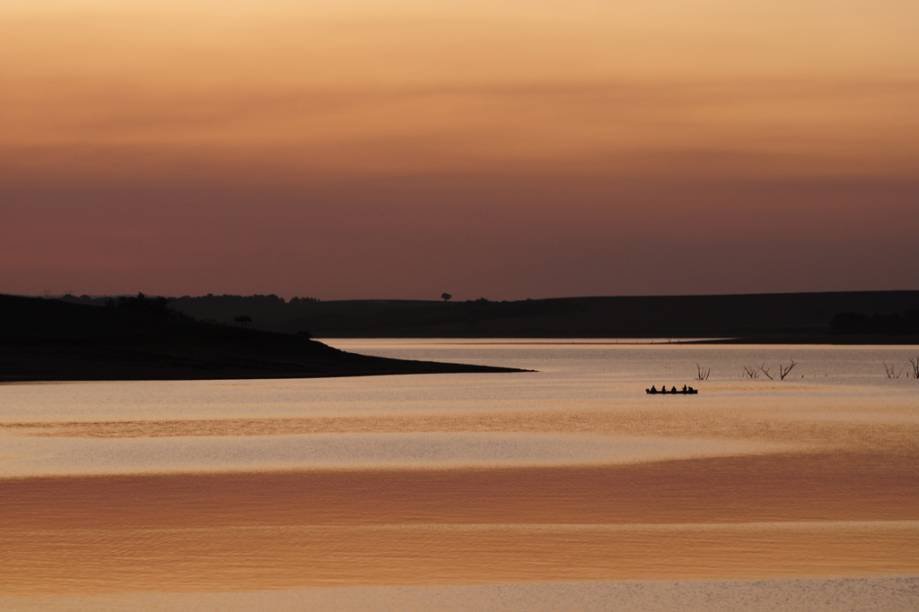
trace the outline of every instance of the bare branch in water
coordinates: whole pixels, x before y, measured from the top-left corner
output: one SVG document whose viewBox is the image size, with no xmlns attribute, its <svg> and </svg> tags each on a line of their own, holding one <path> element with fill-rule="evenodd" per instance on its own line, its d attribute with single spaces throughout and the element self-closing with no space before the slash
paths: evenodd
<svg viewBox="0 0 919 612">
<path fill-rule="evenodd" d="M 798 364 L 792 359 L 787 366 L 783 364 L 779 364 L 779 370 L 780 380 L 785 380 L 785 379 L 795 367 Z"/>
<path fill-rule="evenodd" d="M 887 379 L 898 379 L 901 377 L 901 373 L 898 371 L 894 365 L 887 364 L 886 362 L 882 362 L 884 367 Z"/>
<path fill-rule="evenodd" d="M 913 378 L 919 380 L 919 355 L 918 357 L 909 359 L 909 362 L 912 369 L 912 374 Z"/>
</svg>

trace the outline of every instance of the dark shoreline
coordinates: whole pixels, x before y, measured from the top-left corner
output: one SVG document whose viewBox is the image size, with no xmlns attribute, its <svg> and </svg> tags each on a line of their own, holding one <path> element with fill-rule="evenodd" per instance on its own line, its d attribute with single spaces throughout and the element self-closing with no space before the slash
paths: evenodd
<svg viewBox="0 0 919 612">
<path fill-rule="evenodd" d="M 343 336 L 323 338 L 319 340 L 438 340 L 447 343 L 454 341 L 463 341 L 464 345 L 508 344 L 538 346 L 567 345 L 651 346 L 666 345 L 786 345 L 810 345 L 867 346 L 871 345 L 886 346 L 919 346 L 919 335 L 897 336 L 859 336 L 809 335 L 808 336 L 754 337 L 739 337 L 700 339 L 696 337 L 651 337 L 643 338 L 629 337 L 623 340 L 613 337 L 562 337 L 558 336 L 494 337 L 453 337 L 397 336 L 347 337 Z"/>
<path fill-rule="evenodd" d="M 201 322 L 166 309 L 162 301 L 134 298 L 109 307 L 88 306 L 47 299 L 0 296 L 0 382 L 100 381 L 105 380 L 206 380 L 306 378 L 414 374 L 481 373 L 522 372 L 517 369 L 488 366 L 393 359 L 345 352 L 303 336 Z"/>
<path fill-rule="evenodd" d="M 857 336 L 871 337 L 871 342 L 891 344 L 913 342 L 912 337 L 919 337 L 919 291 L 857 291 L 849 292 L 671 296 L 578 297 L 500 301 L 481 299 L 463 301 L 403 300 L 320 300 L 295 298 L 287 300 L 271 295 L 251 296 L 215 295 L 167 298 L 168 307 L 198 320 L 231 324 L 242 315 L 249 318 L 253 328 L 286 333 L 306 332 L 320 338 L 665 338 L 682 339 L 741 338 L 758 343 L 792 341 L 847 344 L 866 343 Z M 70 296 L 70 300 L 87 304 L 102 304 L 106 299 Z"/>
<path fill-rule="evenodd" d="M 882 335 L 838 335 L 826 334 L 824 335 L 815 335 L 760 337 L 741 337 L 704 340 L 697 340 L 675 341 L 674 343 L 689 345 L 797 345 L 830 346 L 919 346 L 919 335 L 912 334 L 900 336 Z"/>
<path fill-rule="evenodd" d="M 311 355 L 312 350 L 306 350 L 302 357 L 284 355 L 284 362 L 271 361 L 270 350 L 263 361 L 247 358 L 243 361 L 228 359 L 201 360 L 184 358 L 181 354 L 168 355 L 131 351 L 131 359 L 125 359 L 124 351 L 118 347 L 102 347 L 92 350 L 67 351 L 58 345 L 45 345 L 36 351 L 34 346 L 4 344 L 0 349 L 0 383 L 87 381 L 195 380 L 292 379 L 299 378 L 350 377 L 385 375 L 486 373 L 527 372 L 520 369 L 478 365 L 391 359 L 338 351 L 318 342 L 310 342 L 315 346 L 322 347 L 320 356 Z"/>
<path fill-rule="evenodd" d="M 88 372 L 72 370 L 62 373 L 26 373 L 11 375 L 0 374 L 0 385 L 10 384 L 82 382 L 146 381 L 281 380 L 327 378 L 352 378 L 372 376 L 391 376 L 429 374 L 519 373 L 533 372 L 533 370 L 436 362 L 426 362 L 386 359 L 390 364 L 386 367 L 319 372 L 292 370 L 288 371 L 268 370 L 203 370 L 194 371 L 153 368 L 141 371 L 133 371 L 127 374 L 112 374 L 109 370 Z"/>
<path fill-rule="evenodd" d="M 252 328 L 248 325 L 202 321 L 172 309 L 170 299 L 140 297 L 115 299 L 102 306 L 47 299 L 0 295 L 0 382 L 102 381 L 107 380 L 201 380 L 278 379 L 413 374 L 482 373 L 524 372 L 514 368 L 392 359 L 349 353 L 313 340 L 309 334 Z M 713 309 L 699 319 L 692 318 L 700 311 L 674 309 L 674 305 L 695 303 L 699 298 L 680 298 L 556 300 L 521 304 L 423 304 L 361 303 L 348 320 L 362 324 L 348 333 L 321 334 L 325 337 L 348 338 L 519 340 L 534 342 L 566 339 L 591 344 L 618 337 L 640 344 L 721 345 L 755 344 L 862 345 L 919 346 L 919 333 L 831 333 L 813 326 L 794 307 L 821 308 L 812 318 L 832 311 L 833 304 L 874 303 L 900 308 L 913 304 L 919 292 L 849 295 L 809 295 L 702 298 L 700 304 Z M 787 316 L 791 311 L 803 326 L 769 330 L 736 329 L 742 321 L 735 316 L 733 325 L 723 324 L 720 329 L 712 323 L 720 311 L 743 305 L 735 300 L 755 300 L 745 304 L 753 309 L 782 305 Z M 420 324 L 411 329 L 389 324 L 410 319 Z M 445 318 L 432 321 L 431 312 Z M 335 311 L 341 305 L 325 305 Z"/>
</svg>

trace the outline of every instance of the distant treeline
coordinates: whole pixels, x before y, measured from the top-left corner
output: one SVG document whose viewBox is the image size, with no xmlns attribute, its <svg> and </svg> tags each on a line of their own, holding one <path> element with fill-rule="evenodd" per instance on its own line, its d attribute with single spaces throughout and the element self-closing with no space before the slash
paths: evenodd
<svg viewBox="0 0 919 612">
<path fill-rule="evenodd" d="M 186 316 L 174 309 L 170 308 L 170 299 L 162 297 L 149 297 L 142 293 L 132 296 L 121 296 L 104 298 L 104 305 L 109 308 L 125 311 L 144 313 L 148 315 L 167 317 L 177 317 Z M 98 305 L 98 300 L 92 301 Z"/>
<path fill-rule="evenodd" d="M 874 313 L 870 314 L 854 312 L 840 313 L 834 316 L 831 322 L 831 329 L 833 333 L 840 334 L 914 334 L 919 333 L 919 309 L 912 309 L 904 312 L 886 313 Z"/>
<path fill-rule="evenodd" d="M 445 292 L 439 300 L 352 300 L 324 301 L 310 296 L 286 299 L 276 295 L 214 295 L 155 298 L 156 307 L 161 309 L 164 299 L 170 309 L 199 320 L 319 337 L 526 337 L 601 338 L 703 338 L 742 337 L 746 338 L 795 337 L 916 334 L 916 313 L 919 309 L 919 291 L 890 291 L 689 296 L 607 297 L 566 298 L 495 301 L 482 298 L 460 302 Z M 68 295 L 64 300 L 105 306 L 112 298 Z M 134 297 L 115 301 L 132 307 Z"/>
</svg>

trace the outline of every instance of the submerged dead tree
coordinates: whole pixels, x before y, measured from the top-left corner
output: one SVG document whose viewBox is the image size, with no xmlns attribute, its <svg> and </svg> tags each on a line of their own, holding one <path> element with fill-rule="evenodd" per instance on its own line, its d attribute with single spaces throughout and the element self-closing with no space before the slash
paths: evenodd
<svg viewBox="0 0 919 612">
<path fill-rule="evenodd" d="M 901 375 L 900 371 L 893 365 L 883 362 L 885 372 L 887 379 L 900 379 Z"/>
<path fill-rule="evenodd" d="M 911 358 L 909 361 L 912 371 L 912 378 L 919 380 L 919 355 L 915 358 Z"/>
<path fill-rule="evenodd" d="M 704 368 L 697 363 L 697 375 L 696 379 L 699 381 L 705 381 L 709 379 L 711 372 L 711 368 Z"/>
<path fill-rule="evenodd" d="M 779 364 L 779 372 L 780 380 L 785 380 L 785 379 L 795 367 L 798 364 L 792 359 L 787 366 L 783 364 Z"/>
<path fill-rule="evenodd" d="M 763 362 L 759 367 L 754 367 L 743 365 L 743 371 L 742 378 L 752 380 L 758 380 L 761 374 L 766 378 L 772 381 L 779 380 L 784 381 L 799 363 L 792 359 L 788 364 L 782 363 L 778 363 L 778 374 L 772 372 L 774 371 Z"/>
</svg>

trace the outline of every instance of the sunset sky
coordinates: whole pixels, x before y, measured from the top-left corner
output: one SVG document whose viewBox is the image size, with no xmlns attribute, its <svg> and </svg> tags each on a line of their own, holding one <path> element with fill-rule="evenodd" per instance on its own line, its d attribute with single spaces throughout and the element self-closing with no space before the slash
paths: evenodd
<svg viewBox="0 0 919 612">
<path fill-rule="evenodd" d="M 914 0 L 649 0 L 641 3 L 600 0 L 389 0 L 1 0 L 0 13 L 0 293 L 278 293 L 284 296 L 434 298 L 447 289 L 460 298 L 505 298 L 583 295 L 919 288 L 919 3 Z"/>
</svg>

